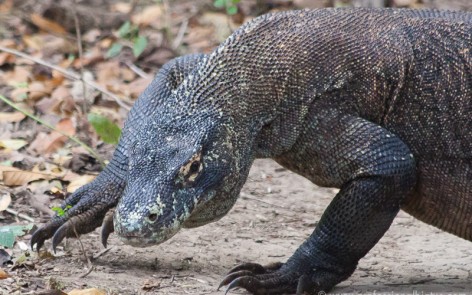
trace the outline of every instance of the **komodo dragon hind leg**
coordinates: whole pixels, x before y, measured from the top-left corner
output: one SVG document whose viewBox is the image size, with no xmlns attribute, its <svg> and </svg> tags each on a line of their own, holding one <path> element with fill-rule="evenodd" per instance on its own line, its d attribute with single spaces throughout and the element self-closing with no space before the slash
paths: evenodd
<svg viewBox="0 0 472 295">
<path fill-rule="evenodd" d="M 278 294 L 285 293 L 310 294 L 322 291 L 326 292 L 351 275 L 355 269 L 359 260 L 373 247 L 388 229 L 399 210 L 401 202 L 412 191 L 416 181 L 415 163 L 409 149 L 398 137 L 379 126 L 358 117 L 340 114 L 335 110 L 322 108 L 324 113 L 314 115 L 308 128 L 299 138 L 300 147 L 295 146 L 292 152 L 279 162 L 290 168 L 290 161 L 299 163 L 306 159 L 314 159 L 313 167 L 322 167 L 314 170 L 313 175 L 302 173 L 309 178 L 340 187 L 340 190 L 323 214 L 317 227 L 312 234 L 297 250 L 287 262 L 278 268 L 269 269 L 253 264 L 248 264 L 238 267 L 223 280 L 222 285 L 228 285 L 227 292 L 233 288 L 242 287 L 255 294 Z"/>
</svg>

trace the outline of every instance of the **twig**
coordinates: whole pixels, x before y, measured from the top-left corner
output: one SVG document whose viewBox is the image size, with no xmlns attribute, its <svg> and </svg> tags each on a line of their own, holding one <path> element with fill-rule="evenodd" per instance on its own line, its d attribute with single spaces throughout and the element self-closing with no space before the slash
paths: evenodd
<svg viewBox="0 0 472 295">
<path fill-rule="evenodd" d="M 105 249 L 104 249 L 98 253 L 93 255 L 92 258 L 94 260 L 98 258 L 109 251 L 115 247 L 113 246 Z"/>
<path fill-rule="evenodd" d="M 271 203 L 255 198 L 252 197 L 245 193 L 240 193 L 240 195 L 243 199 L 247 199 L 255 201 L 266 204 L 271 206 L 276 207 L 283 209 L 287 209 L 288 208 L 275 204 Z"/>
<path fill-rule="evenodd" d="M 103 166 L 105 165 L 103 161 L 99 155 L 90 147 L 86 144 L 77 138 L 73 136 L 67 134 L 58 129 L 46 122 L 32 114 L 24 110 L 17 106 L 17 105 L 7 98 L 0 94 L 0 100 L 4 101 L 7 104 L 16 110 L 24 114 L 32 119 L 49 128 L 55 131 L 73 141 L 81 146 L 85 149 L 98 160 L 101 164 Z"/>
<path fill-rule="evenodd" d="M 84 115 L 85 114 L 87 114 L 87 108 L 88 110 L 87 101 L 87 91 L 85 82 L 84 77 L 83 63 L 82 59 L 83 55 L 82 41 L 81 34 L 78 17 L 77 16 L 77 12 L 75 8 L 77 6 L 77 2 L 78 1 L 74 0 L 74 4 L 72 8 L 72 14 L 74 19 L 74 23 L 76 31 L 78 50 L 79 59 L 79 63 L 80 79 L 82 83 L 83 99 L 84 101 L 82 106 Z"/>
<path fill-rule="evenodd" d="M 24 214 L 20 213 L 19 213 L 16 211 L 12 209 L 8 208 L 6 209 L 5 210 L 5 211 L 11 214 L 19 217 L 31 222 L 34 222 L 34 219 Z"/>
<path fill-rule="evenodd" d="M 177 35 L 174 40 L 172 44 L 172 47 L 174 50 L 178 48 L 181 44 L 183 38 L 188 26 L 188 19 L 184 19 L 180 27 Z"/>
<path fill-rule="evenodd" d="M 87 261 L 88 267 L 88 268 L 87 272 L 79 276 L 79 278 L 83 278 L 85 277 L 93 271 L 93 265 L 86 253 L 85 249 L 81 240 L 78 234 L 74 225 L 72 225 L 73 227 L 73 229 L 77 239 L 78 239 L 82 252 Z"/>
<path fill-rule="evenodd" d="M 127 66 L 135 73 L 142 78 L 147 79 L 149 78 L 149 75 L 134 64 L 128 61 L 124 63 L 127 65 L 125 66 Z"/>
<path fill-rule="evenodd" d="M 81 80 L 80 76 L 77 75 L 63 68 L 49 63 L 43 60 L 34 57 L 13 49 L 2 46 L 0 46 L 0 50 L 32 61 L 34 62 L 53 69 L 61 73 L 70 79 L 77 80 Z M 125 109 L 130 111 L 130 106 L 126 104 L 121 100 L 123 100 L 96 83 L 92 81 L 83 80 L 83 82 L 89 86 L 110 97 L 114 99 L 117 103 L 119 105 Z"/>
</svg>

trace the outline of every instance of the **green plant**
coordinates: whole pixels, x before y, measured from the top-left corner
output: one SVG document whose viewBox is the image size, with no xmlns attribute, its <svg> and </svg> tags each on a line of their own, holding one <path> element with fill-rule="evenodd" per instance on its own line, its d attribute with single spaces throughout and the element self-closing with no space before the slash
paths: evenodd
<svg viewBox="0 0 472 295">
<path fill-rule="evenodd" d="M 113 57 L 119 54 L 123 48 L 126 42 L 131 42 L 132 46 L 131 46 L 133 54 L 136 58 L 140 56 L 146 47 L 148 43 L 148 41 L 146 37 L 139 34 L 139 29 L 137 25 L 132 25 L 130 21 L 126 21 L 118 30 L 118 35 L 119 39 L 115 42 L 112 45 L 106 53 L 106 57 L 109 58 Z"/>
<path fill-rule="evenodd" d="M 88 120 L 102 140 L 106 143 L 112 144 L 116 145 L 118 143 L 121 133 L 120 128 L 116 124 L 112 122 L 107 118 L 101 115 L 93 113 L 88 113 Z"/>
<path fill-rule="evenodd" d="M 214 6 L 217 8 L 225 8 L 227 14 L 229 15 L 233 15 L 237 13 L 238 11 L 238 9 L 237 4 L 241 1 L 239 0 L 214 0 Z"/>
<path fill-rule="evenodd" d="M 64 216 L 64 215 L 68 209 L 72 208 L 72 206 L 71 205 L 67 205 L 63 210 L 62 208 L 57 206 L 58 207 L 52 207 L 51 209 L 55 212 L 56 212 L 58 216 Z"/>
</svg>

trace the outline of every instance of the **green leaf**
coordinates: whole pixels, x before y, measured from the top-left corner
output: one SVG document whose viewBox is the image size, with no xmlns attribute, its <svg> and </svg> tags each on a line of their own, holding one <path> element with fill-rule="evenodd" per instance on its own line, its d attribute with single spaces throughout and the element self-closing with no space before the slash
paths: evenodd
<svg viewBox="0 0 472 295">
<path fill-rule="evenodd" d="M 120 38 L 124 38 L 128 35 L 130 34 L 131 30 L 131 25 L 130 21 L 126 21 L 119 29 L 118 31 L 118 35 Z"/>
<path fill-rule="evenodd" d="M 0 227 L 0 246 L 11 248 L 13 247 L 15 240 L 16 236 L 22 236 L 24 235 L 33 228 L 33 224 L 28 224 L 30 225 L 18 225 L 4 226 Z"/>
<path fill-rule="evenodd" d="M 71 205 L 67 205 L 64 210 L 63 208 L 62 210 L 62 207 L 52 207 L 51 209 L 58 214 L 56 215 L 58 216 L 64 216 L 66 211 L 69 211 L 67 210 L 73 207 Z"/>
<path fill-rule="evenodd" d="M 97 133 L 104 142 L 111 144 L 117 144 L 121 135 L 121 131 L 119 127 L 107 118 L 103 116 L 98 114 L 90 113 L 88 115 L 88 119 L 91 124 Z"/>
<path fill-rule="evenodd" d="M 118 55 L 121 51 L 123 47 L 123 45 L 119 43 L 114 43 L 109 49 L 106 54 L 105 57 L 107 58 L 111 58 Z"/>
<path fill-rule="evenodd" d="M 222 8 L 226 6 L 226 0 L 215 0 L 214 2 L 214 6 L 217 8 Z"/>
<path fill-rule="evenodd" d="M 238 10 L 237 6 L 228 6 L 226 9 L 227 14 L 229 15 L 233 15 L 237 13 L 238 11 Z"/>
<path fill-rule="evenodd" d="M 134 40 L 133 49 L 133 53 L 135 57 L 139 57 L 145 49 L 148 43 L 147 38 L 143 36 L 139 36 Z"/>
</svg>

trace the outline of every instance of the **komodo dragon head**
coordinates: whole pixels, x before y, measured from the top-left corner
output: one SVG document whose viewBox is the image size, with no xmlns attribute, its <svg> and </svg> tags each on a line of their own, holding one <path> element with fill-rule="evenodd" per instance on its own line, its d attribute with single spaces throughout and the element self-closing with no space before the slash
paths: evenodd
<svg viewBox="0 0 472 295">
<path fill-rule="evenodd" d="M 127 243 L 136 246 L 147 246 L 160 243 L 170 238 L 182 227 L 197 227 L 217 220 L 224 216 L 232 207 L 246 178 L 251 163 L 246 163 L 249 157 L 239 154 L 242 149 L 235 148 L 239 143 L 235 142 L 234 130 L 230 128 L 231 124 L 222 124 L 221 119 L 206 112 L 204 115 L 190 115 L 183 118 L 174 115 L 158 119 L 150 118 L 137 133 L 137 138 L 128 151 L 129 163 L 127 185 L 115 212 L 114 219 L 115 232 Z"/>
</svg>

